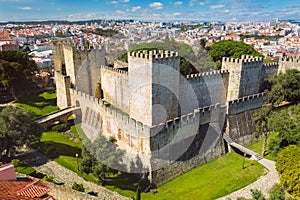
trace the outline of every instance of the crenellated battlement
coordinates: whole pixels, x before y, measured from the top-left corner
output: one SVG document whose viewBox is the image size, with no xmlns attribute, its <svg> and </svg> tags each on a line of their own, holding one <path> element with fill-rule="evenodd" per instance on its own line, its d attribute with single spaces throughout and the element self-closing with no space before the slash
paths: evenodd
<svg viewBox="0 0 300 200">
<path fill-rule="evenodd" d="M 264 62 L 263 67 L 268 68 L 278 68 L 278 62 L 274 62 L 272 63 L 265 63 Z"/>
<path fill-rule="evenodd" d="M 287 62 L 291 62 L 300 63 L 300 59 L 299 58 L 289 57 L 284 57 L 280 59 L 280 61 Z"/>
<path fill-rule="evenodd" d="M 264 101 L 265 93 L 258 93 L 260 94 L 256 94 L 247 96 L 234 100 L 228 102 L 228 113 L 229 115 L 244 112 L 248 110 L 257 109 L 262 107 Z"/>
<path fill-rule="evenodd" d="M 121 74 L 128 75 L 128 71 L 117 69 L 119 68 L 115 68 L 106 66 L 100 66 L 100 68 L 105 70 L 115 72 Z"/>
<path fill-rule="evenodd" d="M 85 106 L 81 106 L 81 107 L 90 106 L 94 110 L 100 110 L 103 116 L 103 112 L 110 115 L 113 119 L 117 119 L 118 121 L 122 121 L 124 124 L 129 126 L 134 127 L 143 131 L 145 130 L 149 130 L 149 126 L 143 124 L 143 123 L 136 120 L 132 118 L 126 113 L 122 112 L 116 108 L 110 106 L 111 104 L 107 102 L 89 95 L 83 92 L 77 90 L 73 90 L 73 92 L 75 96 L 75 100 L 79 100 L 81 105 L 83 102 Z"/>
<path fill-rule="evenodd" d="M 153 59 L 157 60 L 164 59 L 177 58 L 178 56 L 178 52 L 170 51 L 158 50 L 142 50 L 144 51 L 140 51 L 134 52 L 136 51 L 130 52 L 128 54 L 129 56 L 137 58 L 146 59 Z"/>
<path fill-rule="evenodd" d="M 224 57 L 222 58 L 222 62 L 225 62 L 237 64 L 237 63 L 245 65 L 253 65 L 255 63 L 261 63 L 263 62 L 263 58 L 261 57 L 255 57 L 246 55 L 242 55 L 241 58 L 236 58 Z"/>
<path fill-rule="evenodd" d="M 66 49 L 67 49 L 80 52 L 89 52 L 93 50 L 99 49 L 99 50 L 103 48 L 103 44 L 80 44 L 79 41 L 69 40 L 55 40 L 51 42 L 54 44 L 52 45 L 56 45 L 60 44 Z"/>
<path fill-rule="evenodd" d="M 227 70 L 218 70 L 220 71 L 215 71 L 200 73 L 187 75 L 186 78 L 189 81 L 197 81 L 202 78 L 217 78 L 221 76 L 222 77 L 227 76 L 229 75 L 229 71 Z"/>
<path fill-rule="evenodd" d="M 194 122 L 196 121 L 200 124 L 205 124 L 210 122 L 213 121 L 212 118 L 213 117 L 212 113 L 219 113 L 220 111 L 220 109 L 226 109 L 226 105 L 214 104 L 216 105 L 212 105 L 201 108 L 195 109 L 194 112 L 186 114 L 187 115 L 182 115 L 173 119 L 169 120 L 164 123 L 161 123 L 157 125 L 152 126 L 151 129 L 156 130 L 161 130 L 162 128 L 166 128 L 168 129 L 173 126 L 180 127 L 190 124 L 196 123 Z"/>
</svg>

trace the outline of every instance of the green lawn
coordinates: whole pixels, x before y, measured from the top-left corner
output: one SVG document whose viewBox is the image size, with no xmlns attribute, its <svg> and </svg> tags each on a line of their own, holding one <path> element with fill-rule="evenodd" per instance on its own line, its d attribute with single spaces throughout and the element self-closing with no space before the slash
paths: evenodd
<svg viewBox="0 0 300 200">
<path fill-rule="evenodd" d="M 142 199 L 144 200 L 150 199 L 169 200 L 173 199 L 180 200 L 190 200 L 197 199 L 206 200 L 215 199 L 230 193 L 243 187 L 255 181 L 260 176 L 263 174 L 264 170 L 263 166 L 254 161 L 252 161 L 246 158 L 245 163 L 245 168 L 242 170 L 243 157 L 235 153 L 231 153 L 196 168 L 169 182 L 157 188 L 158 193 L 154 194 L 150 193 L 142 193 Z"/>
<path fill-rule="evenodd" d="M 27 110 L 32 111 L 37 117 L 44 116 L 54 111 L 58 110 L 58 108 L 56 105 L 56 95 L 55 91 L 47 91 L 49 92 L 37 93 L 23 96 L 19 98 L 16 104 L 17 107 L 26 109 Z"/>
<path fill-rule="evenodd" d="M 262 151 L 262 148 L 263 140 L 260 140 L 246 147 L 256 152 L 261 155 Z M 276 159 L 269 154 L 268 153 L 268 149 L 266 149 L 266 153 L 265 158 L 267 159 L 274 160 Z M 270 139 L 276 137 L 276 133 L 271 133 L 268 138 L 268 141 L 270 141 Z"/>
<path fill-rule="evenodd" d="M 146 193 L 142 193 L 142 199 L 196 199 L 214 199 L 218 197 L 223 196 L 245 186 L 255 181 L 263 172 L 263 167 L 256 162 L 245 158 L 245 168 L 242 170 L 243 157 L 235 153 L 231 153 L 198 167 L 171 181 L 157 188 L 158 194 Z M 75 172 L 86 180 L 98 183 L 97 179 L 91 174 L 87 175 L 80 172 L 78 169 L 77 161 L 81 162 L 81 154 L 82 142 L 78 139 L 78 135 L 82 136 L 83 133 L 80 127 L 71 126 L 71 130 L 75 132 L 74 135 L 76 139 L 70 139 L 70 137 L 62 133 L 52 131 L 43 133 L 40 144 L 38 145 L 41 151 L 59 164 Z M 113 178 L 107 180 L 105 187 L 109 189 L 117 192 L 125 196 L 131 197 L 135 197 L 135 191 L 134 182 L 130 180 L 130 176 L 121 173 Z M 78 161 L 75 155 L 79 155 Z"/>
<path fill-rule="evenodd" d="M 33 145 L 34 148 L 38 149 L 42 152 L 49 158 L 53 160 L 59 164 L 76 173 L 83 178 L 89 181 L 91 181 L 97 183 L 97 180 L 93 175 L 89 174 L 85 174 L 81 173 L 78 169 L 78 165 L 81 161 L 81 153 L 82 143 L 76 136 L 73 140 L 68 136 L 62 133 L 54 131 L 48 131 L 50 132 L 45 132 L 43 133 L 39 143 Z M 76 154 L 78 154 L 78 158 L 77 159 Z"/>
</svg>

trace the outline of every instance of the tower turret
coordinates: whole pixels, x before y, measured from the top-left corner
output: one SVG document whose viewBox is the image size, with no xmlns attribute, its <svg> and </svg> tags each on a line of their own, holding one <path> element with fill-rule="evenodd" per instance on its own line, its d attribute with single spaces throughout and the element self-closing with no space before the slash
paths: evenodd
<svg viewBox="0 0 300 200">
<path fill-rule="evenodd" d="M 142 122 L 144 124 L 150 126 L 165 122 L 167 120 L 178 116 L 179 104 L 177 99 L 179 91 L 179 80 L 180 76 L 179 67 L 180 62 L 178 53 L 170 51 L 154 51 L 149 51 L 129 52 L 128 55 L 129 93 L 129 109 L 130 117 Z"/>
</svg>

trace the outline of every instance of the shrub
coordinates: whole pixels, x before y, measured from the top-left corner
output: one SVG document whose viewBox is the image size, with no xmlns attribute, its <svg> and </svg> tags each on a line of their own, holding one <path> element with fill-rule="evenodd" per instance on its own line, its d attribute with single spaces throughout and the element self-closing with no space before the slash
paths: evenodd
<svg viewBox="0 0 300 200">
<path fill-rule="evenodd" d="M 15 168 L 21 166 L 22 166 L 22 164 L 20 160 L 18 159 L 13 159 L 11 162 Z"/>
<path fill-rule="evenodd" d="M 285 195 L 284 188 L 279 184 L 275 184 L 269 191 L 269 196 L 270 194 L 269 200 L 285 200 Z"/>
<path fill-rule="evenodd" d="M 280 182 L 287 191 L 289 193 L 293 196 L 296 197 L 300 197 L 300 181 L 299 183 L 300 172 L 299 167 L 300 169 L 300 147 L 299 147 L 295 145 L 291 145 L 281 150 L 283 151 L 280 151 L 276 158 L 276 168 L 280 175 Z"/>
<path fill-rule="evenodd" d="M 260 191 L 256 189 L 251 189 L 252 197 L 253 200 L 266 200 L 264 196 L 261 191 Z"/>
<path fill-rule="evenodd" d="M 82 192 L 86 191 L 85 190 L 84 186 L 82 185 L 84 184 L 79 184 L 76 182 L 74 182 L 72 186 L 72 189 Z"/>
<path fill-rule="evenodd" d="M 49 176 L 45 175 L 47 176 L 44 176 L 42 180 L 53 183 L 55 183 L 54 179 L 52 178 L 54 177 Z"/>
</svg>

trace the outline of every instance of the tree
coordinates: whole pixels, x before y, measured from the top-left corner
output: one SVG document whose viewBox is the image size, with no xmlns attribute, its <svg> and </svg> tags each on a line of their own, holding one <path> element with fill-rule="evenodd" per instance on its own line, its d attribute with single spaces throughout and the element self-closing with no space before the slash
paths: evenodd
<svg viewBox="0 0 300 200">
<path fill-rule="evenodd" d="M 129 51 L 150 50 L 168 50 L 178 52 L 180 57 L 180 73 L 183 75 L 193 74 L 201 72 L 208 71 L 212 69 L 216 69 L 214 62 L 208 54 L 206 50 L 202 47 L 200 43 L 199 44 L 195 44 L 193 47 L 187 44 L 183 43 L 178 43 L 173 39 L 168 38 L 170 37 L 166 37 L 164 41 L 165 42 L 156 42 L 136 44 L 132 45 L 129 49 Z"/>
<path fill-rule="evenodd" d="M 285 73 L 281 73 L 277 75 L 273 78 L 271 79 L 271 83 L 272 87 L 271 92 L 269 96 L 270 99 L 268 100 L 269 102 L 276 101 L 276 99 L 280 98 L 281 100 L 295 102 L 299 102 L 300 100 L 300 72 L 296 69 L 289 69 L 285 71 L 287 72 Z"/>
<path fill-rule="evenodd" d="M 87 141 L 84 143 L 85 149 L 83 152 L 83 162 L 81 165 L 81 170 L 82 168 L 86 174 L 91 172 L 102 181 L 102 184 L 105 184 L 106 177 L 110 174 L 116 174 L 120 170 L 124 168 L 122 161 L 123 156 L 125 151 L 118 149 L 115 143 L 108 140 L 101 133 L 93 142 Z"/>
<path fill-rule="evenodd" d="M 6 159 L 11 156 L 15 153 L 17 148 L 30 143 L 40 138 L 42 133 L 42 129 L 40 125 L 36 123 L 33 119 L 33 114 L 25 110 L 16 108 L 11 106 L 4 108 L 0 113 L 0 158 Z"/>
<path fill-rule="evenodd" d="M 270 80 L 271 85 L 271 89 L 267 93 L 266 98 L 261 110 L 258 111 L 254 116 L 254 120 L 257 126 L 255 133 L 256 136 L 263 136 L 263 141 L 262 156 L 264 156 L 265 151 L 267 144 L 267 140 L 270 132 L 278 132 L 283 137 L 279 138 L 275 138 L 271 140 L 270 145 L 271 154 L 276 155 L 279 151 L 281 149 L 289 144 L 293 144 L 297 143 L 298 137 L 295 137 L 295 131 L 297 126 L 297 119 L 300 119 L 293 114 L 294 118 L 297 118 L 296 121 L 289 120 L 290 116 L 286 114 L 282 114 L 274 113 L 273 111 L 275 107 L 279 106 L 282 101 L 289 101 L 298 102 L 300 99 L 300 72 L 297 70 L 287 70 L 285 74 L 280 74 L 276 76 Z M 285 139 L 289 136 L 288 140 Z M 290 137 L 291 135 L 294 137 Z"/>
<path fill-rule="evenodd" d="M 262 152 L 261 155 L 264 156 L 265 154 L 267 143 L 268 137 L 270 133 L 268 123 L 269 117 L 272 111 L 272 107 L 273 108 L 271 104 L 264 104 L 260 110 L 254 114 L 253 118 L 256 124 L 256 129 L 254 133 L 256 137 L 262 136 L 263 140 Z"/>
<path fill-rule="evenodd" d="M 288 192 L 295 197 L 298 198 L 300 197 L 300 178 L 299 180 L 300 174 L 300 147 L 295 145 L 290 145 L 282 150 L 278 155 L 276 158 L 276 168 L 280 175 L 280 182 L 287 191 Z"/>
<path fill-rule="evenodd" d="M 285 147 L 289 145 L 296 145 L 300 146 L 300 104 L 297 104 L 299 105 L 289 107 L 287 110 L 283 110 L 279 112 L 274 112 L 269 118 L 269 130 L 273 132 L 276 132 L 276 137 L 270 139 L 270 141 L 268 147 L 271 154 L 271 155 L 275 157 L 278 153 L 280 151 Z"/>
<path fill-rule="evenodd" d="M 33 82 L 32 77 L 33 72 L 37 70 L 37 66 L 33 60 L 30 60 L 29 56 L 25 53 L 20 51 L 13 50 L 10 50 L 6 51 L 0 51 L 0 87 L 7 88 L 8 88 L 11 95 L 15 97 L 16 99 L 16 94 L 22 92 L 32 85 Z"/>
<path fill-rule="evenodd" d="M 225 57 L 237 58 L 241 58 L 242 55 L 247 55 L 263 57 L 263 55 L 256 51 L 253 47 L 253 46 L 243 43 L 245 42 L 237 41 L 227 40 L 224 40 L 217 42 L 207 48 L 208 50 L 209 55 L 212 57 L 213 61 L 217 63 L 217 66 L 220 70 L 221 66 L 222 58 Z"/>
</svg>

